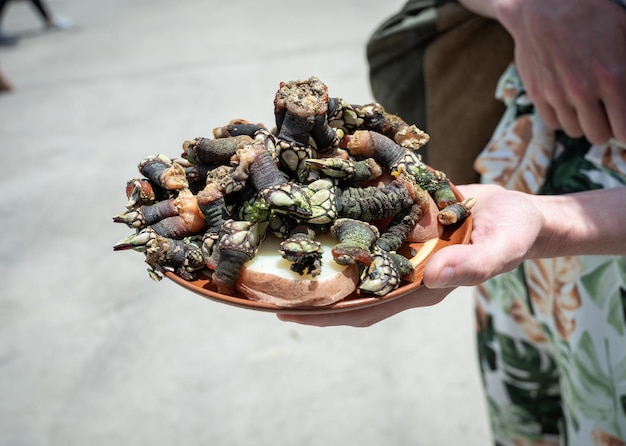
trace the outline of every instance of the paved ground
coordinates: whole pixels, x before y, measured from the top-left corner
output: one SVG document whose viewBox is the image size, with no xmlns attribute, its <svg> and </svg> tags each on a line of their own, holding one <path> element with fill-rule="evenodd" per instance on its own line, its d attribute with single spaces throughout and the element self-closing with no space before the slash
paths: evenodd
<svg viewBox="0 0 626 446">
<path fill-rule="evenodd" d="M 152 153 L 178 154 L 183 140 L 209 134 L 212 128 L 236 117 L 271 123 L 273 95 L 280 81 L 317 75 L 330 86 L 331 94 L 359 103 L 370 101 L 363 44 L 372 29 L 402 1 L 310 1 L 300 14 L 287 1 L 246 2 L 138 0 L 50 0 L 53 11 L 72 17 L 78 25 L 72 31 L 45 32 L 26 1 L 11 5 L 3 23 L 5 30 L 18 32 L 23 38 L 15 48 L 0 48 L 0 67 L 16 86 L 13 93 L 0 95 L 0 149 L 2 156 L 0 224 L 0 444 L 5 445 L 311 445 L 487 445 L 490 439 L 475 360 L 470 289 L 458 290 L 439 306 L 406 312 L 368 329 L 337 328 L 319 329 L 279 322 L 273 315 L 224 306 L 189 293 L 166 281 L 157 284 L 149 279 L 140 253 L 113 253 L 111 245 L 129 233 L 110 219 L 123 209 L 125 180 L 136 176 L 137 161 Z"/>
</svg>

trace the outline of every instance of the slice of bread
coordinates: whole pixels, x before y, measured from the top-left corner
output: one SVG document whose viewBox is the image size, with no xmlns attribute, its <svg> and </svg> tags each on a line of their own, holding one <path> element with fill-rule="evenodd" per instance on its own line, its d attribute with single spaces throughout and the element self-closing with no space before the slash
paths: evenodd
<svg viewBox="0 0 626 446">
<path fill-rule="evenodd" d="M 338 264 L 332 259 L 331 248 L 338 242 L 329 236 L 320 236 L 316 240 L 321 243 L 323 249 L 322 264 L 322 272 L 316 277 L 306 274 L 302 275 L 290 270 L 290 262 L 282 258 L 279 250 L 280 240 L 272 236 L 268 236 L 261 246 L 255 258 L 245 264 L 241 271 L 236 286 L 238 290 L 251 300 L 273 304 L 282 307 L 326 306 L 341 300 L 355 291 L 359 280 L 359 269 L 356 264 L 344 266 Z"/>
</svg>

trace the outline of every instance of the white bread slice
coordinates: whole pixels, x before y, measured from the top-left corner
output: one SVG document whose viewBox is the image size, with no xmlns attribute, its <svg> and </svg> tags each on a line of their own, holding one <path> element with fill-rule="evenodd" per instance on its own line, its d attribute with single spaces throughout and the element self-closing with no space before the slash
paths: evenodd
<svg viewBox="0 0 626 446">
<path fill-rule="evenodd" d="M 236 286 L 238 290 L 251 300 L 272 304 L 283 307 L 327 306 L 343 299 L 355 291 L 359 280 L 359 269 L 357 265 L 342 266 L 336 263 L 332 257 L 331 248 L 338 242 L 329 236 L 321 236 L 315 239 L 321 243 L 323 249 L 321 274 L 316 277 L 307 274 L 301 275 L 290 270 L 290 262 L 282 258 L 279 251 L 280 240 L 268 234 L 267 239 L 262 243 L 255 258 L 245 264 L 240 273 Z"/>
</svg>

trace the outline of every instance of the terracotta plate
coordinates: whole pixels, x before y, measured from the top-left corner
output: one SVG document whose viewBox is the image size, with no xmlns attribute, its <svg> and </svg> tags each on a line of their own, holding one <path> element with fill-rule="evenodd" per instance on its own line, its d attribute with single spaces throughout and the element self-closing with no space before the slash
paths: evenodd
<svg viewBox="0 0 626 446">
<path fill-rule="evenodd" d="M 405 295 L 421 286 L 424 267 L 431 255 L 443 247 L 454 244 L 469 244 L 472 228 L 472 216 L 460 223 L 445 227 L 443 233 L 439 239 L 424 243 L 408 243 L 402 246 L 399 252 L 410 258 L 416 256 L 419 260 L 415 267 L 414 281 L 398 288 L 382 297 L 375 297 L 355 292 L 342 300 L 331 305 L 323 307 L 296 307 L 284 308 L 271 304 L 253 301 L 241 294 L 227 295 L 218 293 L 209 276 L 200 273 L 196 279 L 191 281 L 184 280 L 169 270 L 161 269 L 162 273 L 168 278 L 184 288 L 211 300 L 247 309 L 277 313 L 296 313 L 319 314 L 337 312 L 369 307 L 381 304 Z M 457 188 L 453 186 L 452 187 L 459 201 L 463 198 Z M 419 252 L 424 248 L 427 253 Z"/>
</svg>

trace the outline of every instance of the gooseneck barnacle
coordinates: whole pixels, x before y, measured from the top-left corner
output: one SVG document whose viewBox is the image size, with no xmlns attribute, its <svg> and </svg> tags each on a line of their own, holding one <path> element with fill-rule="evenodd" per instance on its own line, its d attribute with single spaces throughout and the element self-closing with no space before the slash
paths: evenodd
<svg viewBox="0 0 626 446">
<path fill-rule="evenodd" d="M 385 110 L 380 104 L 354 105 L 339 97 L 329 97 L 327 86 L 316 77 L 304 80 L 281 82 L 274 98 L 275 129 L 244 119 L 236 119 L 213 129 L 212 137 L 196 137 L 183 141 L 181 158 L 170 158 L 162 154 L 145 158 L 137 167 L 143 178 L 134 178 L 127 183 L 125 211 L 113 218 L 114 222 L 125 224 L 135 232 L 114 245 L 114 250 L 132 249 L 144 253 L 153 278 L 159 279 L 161 269 L 169 269 L 188 281 L 200 271 L 208 272 L 220 293 L 232 293 L 242 265 L 254 257 L 268 234 L 281 238 L 280 253 L 290 264 L 293 271 L 315 277 L 322 269 L 322 248 L 315 238 L 320 234 L 329 234 L 337 240 L 332 252 L 334 261 L 341 264 L 358 264 L 361 272 L 360 292 L 381 296 L 398 287 L 412 271 L 412 263 L 397 252 L 418 222 L 429 212 L 429 200 L 433 199 L 440 211 L 435 220 L 444 225 L 456 224 L 469 216 L 474 199 L 458 201 L 445 174 L 426 167 L 416 150 L 428 142 L 428 134 Z"/>
</svg>

